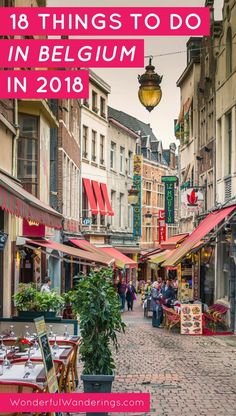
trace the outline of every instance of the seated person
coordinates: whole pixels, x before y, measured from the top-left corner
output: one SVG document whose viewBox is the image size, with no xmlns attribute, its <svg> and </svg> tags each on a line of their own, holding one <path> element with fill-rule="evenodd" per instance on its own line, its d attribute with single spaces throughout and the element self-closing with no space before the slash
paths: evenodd
<svg viewBox="0 0 236 416">
<path fill-rule="evenodd" d="M 161 289 L 162 299 L 163 304 L 169 307 L 171 306 L 172 302 L 175 298 L 175 291 L 173 287 L 172 282 L 171 280 L 166 280 L 166 282 L 165 286 Z"/>
</svg>

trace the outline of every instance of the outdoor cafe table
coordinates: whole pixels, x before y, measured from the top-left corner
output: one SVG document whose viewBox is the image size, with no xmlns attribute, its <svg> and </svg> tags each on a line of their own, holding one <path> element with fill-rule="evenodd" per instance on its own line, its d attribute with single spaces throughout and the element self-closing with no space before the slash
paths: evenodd
<svg viewBox="0 0 236 416">
<path fill-rule="evenodd" d="M 67 363 L 68 364 L 71 352 L 72 352 L 73 346 L 68 346 L 62 345 L 54 352 L 52 348 L 52 355 L 53 359 L 62 361 L 66 367 Z M 28 357 L 28 351 L 24 352 L 19 352 L 17 351 L 13 352 L 9 346 L 7 349 L 7 356 L 9 360 L 24 358 L 27 359 Z M 32 348 L 31 351 L 30 357 L 33 359 L 42 359 L 42 357 L 41 350 Z M 0 350 L 0 362 L 4 360 L 5 354 L 5 350 Z"/>
<path fill-rule="evenodd" d="M 0 381 L 18 381 L 22 382 L 33 383 L 37 385 L 41 388 L 45 388 L 47 384 L 44 367 L 43 364 L 38 364 L 34 365 L 33 369 L 31 369 L 25 368 L 24 363 L 20 364 L 14 364 L 9 368 L 4 368 L 3 374 L 1 375 L 0 376 Z"/>
</svg>

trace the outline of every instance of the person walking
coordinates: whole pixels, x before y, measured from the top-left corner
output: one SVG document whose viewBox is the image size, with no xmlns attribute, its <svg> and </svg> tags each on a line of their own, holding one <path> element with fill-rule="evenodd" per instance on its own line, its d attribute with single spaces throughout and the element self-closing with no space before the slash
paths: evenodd
<svg viewBox="0 0 236 416">
<path fill-rule="evenodd" d="M 160 299 L 160 294 L 158 288 L 158 282 L 154 282 L 153 287 L 151 291 L 151 305 L 153 313 L 152 316 L 152 326 L 155 327 L 160 327 L 163 317 L 163 312 Z"/>
<path fill-rule="evenodd" d="M 132 282 L 133 281 L 130 281 L 127 287 L 126 296 L 128 311 L 131 310 L 132 312 L 133 308 L 133 303 L 136 298 L 136 294 L 137 294 L 135 287 Z"/>
<path fill-rule="evenodd" d="M 122 279 L 117 285 L 117 291 L 119 295 L 120 299 L 121 307 L 121 312 L 124 312 L 125 308 L 126 293 L 127 289 L 127 285 L 124 278 L 122 278 Z"/>
</svg>

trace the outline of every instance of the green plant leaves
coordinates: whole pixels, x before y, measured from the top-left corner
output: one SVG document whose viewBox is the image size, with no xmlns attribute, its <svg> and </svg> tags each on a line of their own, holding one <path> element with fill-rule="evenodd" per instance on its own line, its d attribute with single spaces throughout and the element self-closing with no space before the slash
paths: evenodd
<svg viewBox="0 0 236 416">
<path fill-rule="evenodd" d="M 84 374 L 99 374 L 110 375 L 114 372 L 115 366 L 111 351 L 112 343 L 116 350 L 118 349 L 117 333 L 125 331 L 125 325 L 122 320 L 120 310 L 120 302 L 113 284 L 113 269 L 99 269 L 101 270 L 91 272 L 88 276 L 82 277 L 77 287 L 76 294 L 76 302 L 73 306 L 74 310 L 80 315 L 80 324 L 81 340 L 80 351 L 81 359 L 84 364 Z"/>
</svg>

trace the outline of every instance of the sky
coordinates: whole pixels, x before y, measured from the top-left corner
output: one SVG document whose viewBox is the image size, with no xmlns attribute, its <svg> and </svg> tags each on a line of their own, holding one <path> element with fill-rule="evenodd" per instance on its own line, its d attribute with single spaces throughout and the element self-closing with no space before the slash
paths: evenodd
<svg viewBox="0 0 236 416">
<path fill-rule="evenodd" d="M 164 148 L 168 147 L 170 143 L 175 142 L 174 131 L 174 119 L 178 118 L 180 106 L 180 92 L 176 85 L 176 82 L 186 66 L 186 47 L 187 37 L 145 37 L 145 56 L 152 55 L 166 55 L 153 58 L 153 64 L 158 74 L 163 76 L 161 87 L 163 95 L 160 103 L 150 114 L 140 103 L 137 95 L 139 86 L 138 79 L 138 75 L 145 72 L 144 68 L 97 68 L 93 70 L 111 86 L 111 93 L 109 97 L 109 105 L 117 109 L 125 112 L 133 116 L 146 123 L 150 123 L 154 133 L 158 139 L 162 141 Z M 65 6 L 70 7 L 74 6 L 79 7 L 119 7 L 178 7 L 196 7 L 205 5 L 205 0 L 147 0 L 144 2 L 137 0 L 64 0 L 56 0 L 56 7 Z M 222 12 L 223 0 L 215 0 L 215 19 L 220 20 L 222 16 Z M 48 0 L 48 6 L 55 6 L 55 0 Z M 145 59 L 145 65 L 148 65 L 148 59 Z M 181 51 L 181 53 L 173 54 L 171 53 Z"/>
</svg>

